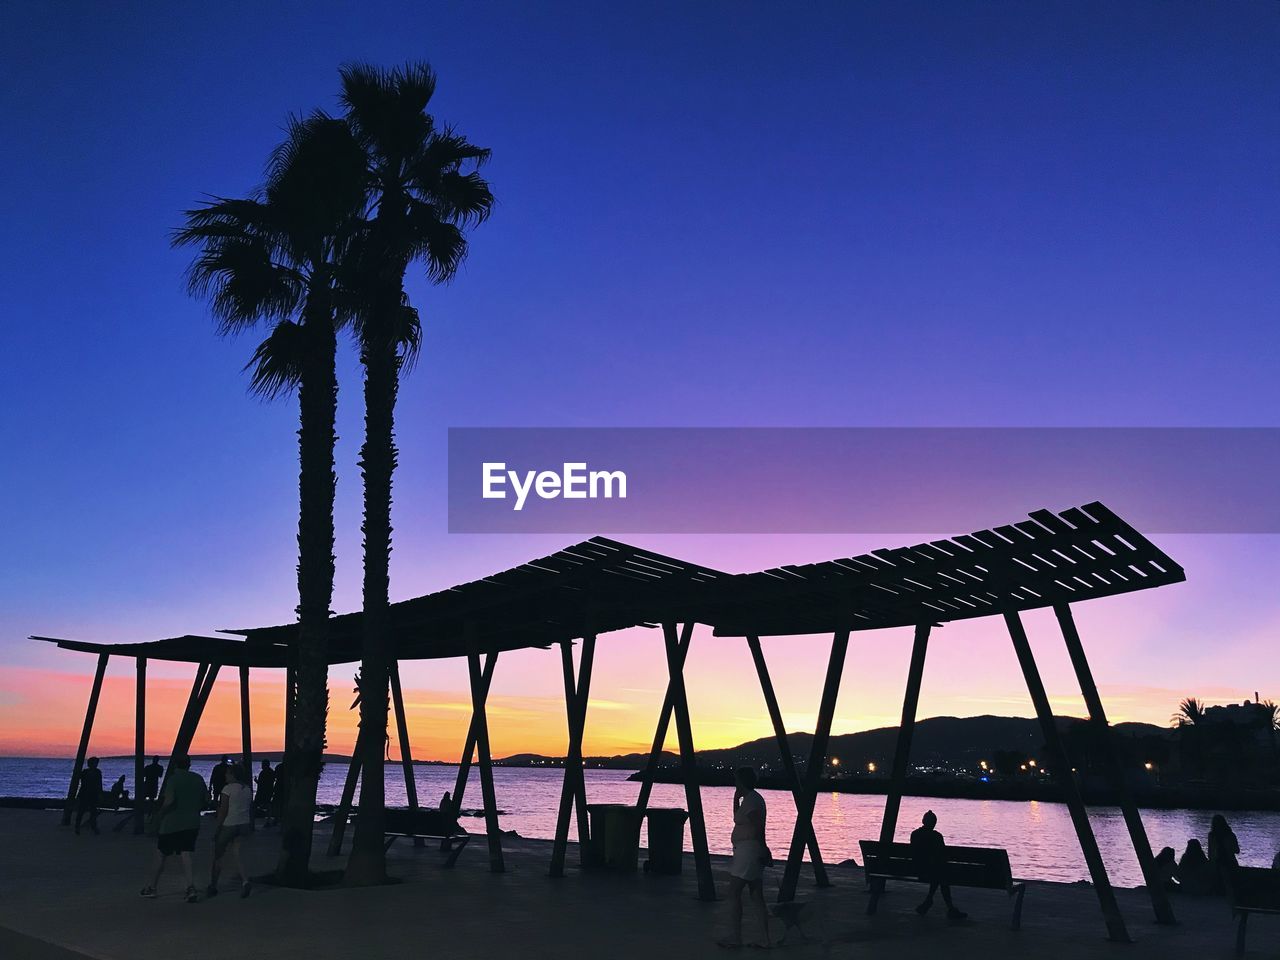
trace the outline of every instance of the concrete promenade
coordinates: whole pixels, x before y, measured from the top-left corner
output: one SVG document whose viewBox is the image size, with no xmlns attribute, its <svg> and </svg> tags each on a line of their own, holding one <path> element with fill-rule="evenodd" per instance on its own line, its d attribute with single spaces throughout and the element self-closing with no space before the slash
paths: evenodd
<svg viewBox="0 0 1280 960">
<path fill-rule="evenodd" d="M 691 860 L 682 877 L 583 875 L 575 868 L 559 881 L 548 878 L 549 842 L 505 838 L 508 872 L 489 874 L 483 836 L 474 838 L 453 871 L 440 870 L 440 852 L 398 840 L 389 853 L 392 872 L 405 881 L 389 887 L 303 892 L 258 885 L 246 901 L 227 883 L 220 897 L 193 905 L 183 903 L 180 871 L 172 864 L 155 902 L 138 897 L 154 846 L 153 838 L 111 832 L 112 815 L 102 816 L 103 835 L 77 837 L 50 811 L 0 810 L 0 958 L 43 960 L 225 960 L 230 957 L 318 960 L 517 957 L 656 958 L 663 960 L 736 955 L 714 945 L 725 921 L 726 904 L 697 902 Z M 1032 882 L 1026 895 L 1022 931 L 1008 930 L 1010 903 L 1000 892 L 956 891 L 970 921 L 948 924 L 939 907 L 923 920 L 912 911 L 922 892 L 915 886 L 892 887 L 877 916 L 868 918 L 861 872 L 851 867 L 833 867 L 833 888 L 815 891 L 808 875 L 802 880 L 799 899 L 811 902 L 810 942 L 783 946 L 780 956 L 958 960 L 966 958 L 1214 958 L 1233 957 L 1234 927 L 1223 900 L 1176 898 L 1179 927 L 1157 927 L 1142 890 L 1118 890 L 1134 944 L 1108 944 L 1096 900 L 1088 887 Z M 1251 921 L 1249 958 L 1280 957 L 1280 919 L 1261 917 Z M 274 832 L 257 833 L 247 847 L 251 871 L 269 871 L 279 837 Z M 197 880 L 207 884 L 212 830 L 206 825 L 196 854 Z M 718 857 L 714 867 L 723 896 L 726 860 Z M 317 868 L 337 868 L 343 861 L 319 856 Z M 316 847 L 323 852 L 329 830 L 321 824 Z M 766 888 L 776 894 L 777 869 Z"/>
</svg>

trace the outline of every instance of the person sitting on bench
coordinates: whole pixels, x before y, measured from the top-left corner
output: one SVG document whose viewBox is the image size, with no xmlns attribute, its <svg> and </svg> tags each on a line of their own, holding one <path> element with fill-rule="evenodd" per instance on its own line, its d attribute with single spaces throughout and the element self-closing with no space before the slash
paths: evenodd
<svg viewBox="0 0 1280 960">
<path fill-rule="evenodd" d="M 925 813 L 922 819 L 922 825 L 910 834 L 910 846 L 921 877 L 929 881 L 930 885 L 924 901 L 916 907 L 916 912 L 923 916 L 932 908 L 934 895 L 939 889 L 946 905 L 948 918 L 955 921 L 968 917 L 953 904 L 949 885 L 946 880 L 945 872 L 947 859 L 945 839 L 936 829 L 937 817 L 931 810 Z"/>
</svg>

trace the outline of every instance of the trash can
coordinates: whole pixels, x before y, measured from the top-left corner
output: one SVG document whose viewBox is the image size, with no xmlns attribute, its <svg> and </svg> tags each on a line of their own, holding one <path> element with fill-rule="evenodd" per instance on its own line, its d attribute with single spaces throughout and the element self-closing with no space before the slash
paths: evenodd
<svg viewBox="0 0 1280 960">
<path fill-rule="evenodd" d="M 650 808 L 648 812 L 648 858 L 644 869 L 657 874 L 676 875 L 682 873 L 684 834 L 684 825 L 689 816 L 683 808 Z"/>
<path fill-rule="evenodd" d="M 604 868 L 606 861 L 607 840 L 609 829 L 609 812 L 621 806 L 615 803 L 598 803 L 596 804 L 587 804 L 589 823 L 589 841 L 582 845 L 582 863 L 584 867 L 595 868 Z"/>
<path fill-rule="evenodd" d="M 629 805 L 615 805 L 604 812 L 605 828 L 604 843 L 605 865 L 609 870 L 617 872 L 634 872 L 637 868 L 640 831 L 643 815 L 636 807 Z"/>
</svg>

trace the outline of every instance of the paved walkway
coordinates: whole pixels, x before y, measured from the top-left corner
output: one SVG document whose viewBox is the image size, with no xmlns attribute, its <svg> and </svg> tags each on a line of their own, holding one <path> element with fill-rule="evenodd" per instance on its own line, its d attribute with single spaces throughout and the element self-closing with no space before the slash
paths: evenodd
<svg viewBox="0 0 1280 960">
<path fill-rule="evenodd" d="M 50 812 L 0 809 L 0 957 L 39 960 L 206 960 L 236 956 L 307 960 L 379 960 L 513 956 L 524 958 L 681 958 L 730 956 L 714 944 L 725 918 L 726 904 L 697 902 L 691 861 L 680 878 L 579 874 L 576 869 L 558 881 L 546 876 L 549 843 L 507 838 L 507 873 L 488 873 L 484 837 L 475 837 L 454 871 L 442 871 L 438 851 L 399 840 L 390 851 L 391 870 L 405 882 L 389 887 L 306 892 L 257 886 L 248 901 L 231 892 L 193 906 L 183 902 L 176 866 L 162 879 L 161 896 L 156 902 L 138 897 L 154 841 L 127 833 L 75 836 Z M 1095 897 L 1088 886 L 1030 883 L 1020 933 L 1008 930 L 1010 903 L 1000 892 L 970 891 L 956 894 L 972 919 L 949 925 L 939 910 L 923 920 L 914 914 L 918 888 L 891 888 L 876 917 L 867 917 L 860 870 L 834 867 L 834 888 L 816 891 L 805 877 L 799 897 L 812 903 L 811 942 L 784 947 L 781 956 L 957 960 L 970 957 L 1096 958 L 1231 958 L 1234 927 L 1222 900 L 1179 899 L 1174 904 L 1182 923 L 1173 929 L 1155 926 L 1143 891 L 1118 891 L 1134 945 L 1108 944 Z M 1253 919 L 1249 958 L 1280 958 L 1280 919 Z M 274 832 L 256 834 L 248 846 L 251 871 L 269 871 L 278 839 Z M 197 852 L 197 870 L 207 876 L 211 830 L 206 828 Z M 317 857 L 317 867 L 340 867 L 342 860 Z M 726 860 L 716 859 L 717 880 L 724 881 Z M 323 851 L 328 829 L 321 825 L 316 848 Z M 777 875 L 767 882 L 776 893 Z"/>
</svg>

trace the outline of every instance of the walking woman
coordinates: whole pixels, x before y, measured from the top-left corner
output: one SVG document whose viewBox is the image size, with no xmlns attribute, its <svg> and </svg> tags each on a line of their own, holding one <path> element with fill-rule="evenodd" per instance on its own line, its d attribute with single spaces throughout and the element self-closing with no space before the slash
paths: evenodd
<svg viewBox="0 0 1280 960">
<path fill-rule="evenodd" d="M 768 925 L 768 916 L 763 894 L 763 877 L 765 869 L 773 861 L 765 840 L 766 806 L 764 799 L 756 789 L 757 777 L 754 768 L 742 767 L 735 771 L 736 788 L 733 800 L 733 827 L 731 835 L 733 854 L 730 869 L 729 895 L 731 914 L 731 935 L 718 941 L 720 946 L 734 948 L 742 947 L 742 894 L 746 892 L 760 929 L 761 940 L 752 946 L 771 947 Z"/>
<path fill-rule="evenodd" d="M 220 794 L 217 815 L 213 862 L 207 896 L 212 898 L 218 894 L 218 881 L 223 858 L 229 854 L 241 884 L 240 897 L 248 897 L 251 889 L 249 878 L 243 864 L 241 848 L 242 839 L 251 833 L 252 791 L 248 784 L 250 774 L 239 764 L 228 764 L 226 773 L 227 781 Z"/>
</svg>

